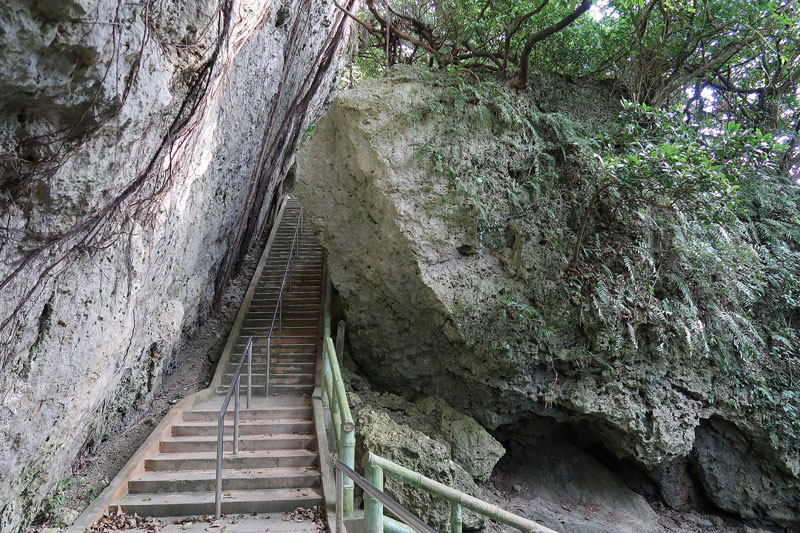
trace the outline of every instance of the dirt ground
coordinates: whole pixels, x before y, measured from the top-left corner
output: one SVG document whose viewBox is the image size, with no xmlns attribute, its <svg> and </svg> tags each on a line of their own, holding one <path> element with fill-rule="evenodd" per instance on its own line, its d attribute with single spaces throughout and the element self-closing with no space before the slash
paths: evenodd
<svg viewBox="0 0 800 533">
<path fill-rule="evenodd" d="M 549 506 L 538 500 L 525 498 L 525 487 L 520 487 L 520 469 L 525 466 L 514 462 L 501 460 L 501 464 L 496 467 L 489 482 L 482 485 L 493 497 L 493 504 L 522 516 L 533 517 L 549 517 L 551 522 L 558 523 L 557 530 L 567 533 L 603 533 L 618 530 L 614 525 L 619 523 L 619 517 L 600 509 L 595 508 L 563 496 L 556 506 Z M 659 530 L 641 531 L 644 533 L 772 533 L 766 530 L 750 527 L 734 517 L 720 514 L 710 509 L 704 511 L 698 510 L 680 511 L 669 508 L 661 502 L 651 499 L 646 499 L 648 504 L 657 515 Z M 517 531 L 494 522 L 489 529 L 490 533 Z M 623 530 L 631 531 L 629 527 Z"/>
<path fill-rule="evenodd" d="M 62 481 L 63 488 L 58 494 L 54 505 L 28 528 L 26 533 L 36 533 L 45 528 L 54 526 L 57 520 L 56 513 L 78 515 L 103 490 L 122 468 L 172 406 L 182 398 L 207 387 L 212 377 L 241 303 L 261 255 L 268 235 L 266 230 L 260 242 L 246 258 L 240 274 L 230 282 L 223 295 L 221 307 L 185 334 L 181 345 L 172 360 L 171 368 L 163 375 L 162 384 L 156 391 L 153 400 L 146 409 L 126 414 L 121 429 L 111 435 L 92 450 L 81 455 L 73 463 L 71 476 Z"/>
</svg>

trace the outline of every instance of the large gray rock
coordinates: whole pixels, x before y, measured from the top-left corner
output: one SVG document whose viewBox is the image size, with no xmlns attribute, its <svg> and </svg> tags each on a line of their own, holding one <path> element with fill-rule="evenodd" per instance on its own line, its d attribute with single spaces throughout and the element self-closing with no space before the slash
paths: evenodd
<svg viewBox="0 0 800 533">
<path fill-rule="evenodd" d="M 771 471 L 763 464 L 752 459 L 763 453 L 758 447 L 754 447 L 733 424 L 717 418 L 713 418 L 702 423 L 697 430 L 697 439 L 694 450 L 697 473 L 701 482 L 714 503 L 726 511 L 740 514 L 745 518 L 761 520 L 766 518 L 786 523 L 795 520 L 797 508 L 800 503 L 800 488 L 786 479 L 784 473 Z"/>
<path fill-rule="evenodd" d="M 615 121 L 614 106 L 593 105 L 606 96 L 596 87 L 560 87 L 570 108 L 554 109 L 553 98 L 541 103 L 492 85 L 471 90 L 462 83 L 401 66 L 384 79 L 367 81 L 338 97 L 298 155 L 296 189 L 326 250 L 331 277 L 340 293 L 355 361 L 375 386 L 410 397 L 436 395 L 490 429 L 506 427 L 532 414 L 570 425 L 585 441 L 596 443 L 654 473 L 672 502 L 683 507 L 687 496 L 681 475 L 658 475 L 659 468 L 693 456 L 696 432 L 702 421 L 715 415 L 736 425 L 750 444 L 763 443 L 760 456 L 748 457 L 782 487 L 783 506 L 766 505 L 756 491 L 743 504 L 763 509 L 766 517 L 794 525 L 800 523 L 800 505 L 791 496 L 800 483 L 800 466 L 794 441 L 772 438 L 762 421 L 773 413 L 750 404 L 747 388 L 732 385 L 738 373 L 724 374 L 717 362 L 737 359 L 737 346 L 715 342 L 726 338 L 724 321 L 702 322 L 720 308 L 697 301 L 686 303 L 680 275 L 698 279 L 697 286 L 718 287 L 720 277 L 699 268 L 687 274 L 682 268 L 712 248 L 703 231 L 684 219 L 641 211 L 625 214 L 625 225 L 615 223 L 615 206 L 602 202 L 589 219 L 580 275 L 565 275 L 583 204 L 593 181 L 581 186 L 580 173 L 591 171 L 591 162 L 576 156 L 592 149 L 586 131 Z M 660 284 L 657 295 L 647 288 L 659 264 L 661 276 L 679 281 Z M 701 357 L 704 329 L 716 328 L 708 357 Z M 739 504 L 728 492 L 706 483 L 731 509 Z M 739 372 L 770 376 L 770 367 L 750 364 Z M 623 249 L 627 263 L 613 251 Z"/>
<path fill-rule="evenodd" d="M 439 397 L 428 397 L 414 403 L 412 408 L 405 411 L 414 420 L 413 424 L 429 435 L 439 435 L 447 443 L 453 460 L 466 470 L 477 481 L 488 481 L 494 467 L 505 452 L 502 445 L 471 417 L 458 412 Z"/>
<path fill-rule="evenodd" d="M 629 489 L 616 475 L 585 452 L 565 441 L 557 438 L 540 438 L 512 451 L 513 461 L 507 467 L 501 467 L 495 486 L 505 493 L 507 501 L 503 502 L 511 511 L 540 520 L 550 528 L 577 533 L 602 533 L 610 531 L 617 533 L 662 532 L 657 515 L 643 497 Z"/>
<path fill-rule="evenodd" d="M 446 445 L 407 424 L 394 420 L 387 410 L 376 405 L 365 405 L 356 415 L 357 451 L 360 457 L 369 451 L 428 477 L 477 497 L 487 499 L 486 495 L 462 466 L 456 463 Z M 386 492 L 402 505 L 419 516 L 424 521 L 438 530 L 447 530 L 450 517 L 449 503 L 428 493 L 385 475 L 384 479 Z M 487 522 L 483 517 L 467 511 L 463 517 L 465 529 L 480 529 Z"/>
<path fill-rule="evenodd" d="M 299 134 L 323 108 L 334 86 L 338 59 L 320 82 L 308 109 L 293 107 L 309 89 L 320 51 L 340 14 L 329 1 L 281 2 L 283 16 L 278 21 L 277 4 L 269 0 L 233 1 L 230 36 L 224 40 L 205 91 L 187 125 L 159 155 L 158 149 L 201 66 L 209 61 L 218 37 L 221 2 L 214 0 L 163 3 L 108 0 L 11 0 L 0 7 L 0 284 L 19 266 L 22 273 L 0 289 L 0 324 L 10 320 L 0 335 L 0 531 L 20 531 L 68 469 L 80 449 L 106 437 L 114 426 L 124 425 L 124 414 L 148 404 L 165 368 L 175 364 L 173 353 L 183 334 L 208 314 L 221 264 L 244 222 L 242 210 L 258 179 L 266 187 L 264 204 L 253 203 L 256 215 L 262 220 L 292 156 L 292 143 L 285 143 L 289 125 Z M 81 241 L 91 228 L 23 265 L 20 261 L 37 247 L 112 205 L 152 162 L 156 162 L 144 185 L 100 231 L 110 236 Z M 74 253 L 61 262 L 61 254 L 76 244 Z M 53 172 L 20 178 L 32 170 Z"/>
</svg>

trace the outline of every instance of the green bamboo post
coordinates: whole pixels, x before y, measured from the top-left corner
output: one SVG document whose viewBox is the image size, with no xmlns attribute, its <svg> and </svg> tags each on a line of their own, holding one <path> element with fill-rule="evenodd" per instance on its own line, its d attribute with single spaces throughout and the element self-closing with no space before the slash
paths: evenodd
<svg viewBox="0 0 800 533">
<path fill-rule="evenodd" d="M 461 533 L 463 520 L 462 519 L 462 508 L 460 504 L 456 502 L 451 502 L 450 505 L 451 514 L 450 519 L 450 533 Z"/>
<path fill-rule="evenodd" d="M 354 468 L 355 462 L 355 440 L 354 424 L 352 422 L 343 422 L 342 429 L 342 441 L 339 451 L 340 460 L 351 468 Z M 354 506 L 353 502 L 354 498 L 354 481 L 347 476 L 344 481 L 344 500 L 343 509 L 346 517 L 352 515 Z"/>
<path fill-rule="evenodd" d="M 330 398 L 332 393 L 330 381 L 331 381 L 330 373 L 329 369 L 330 367 L 327 355 L 325 344 L 323 344 L 322 371 L 322 404 L 323 408 L 330 408 Z"/>
<path fill-rule="evenodd" d="M 556 533 L 555 531 L 530 520 L 521 517 L 448 486 L 426 477 L 419 473 L 408 469 L 380 456 L 367 451 L 365 464 L 380 467 L 387 475 L 453 503 L 482 515 L 490 519 L 510 526 L 523 532 L 540 533 Z"/>
<path fill-rule="evenodd" d="M 383 504 L 378 500 L 364 491 L 364 506 L 366 533 L 384 533 L 383 508 Z M 376 465 L 372 464 L 367 464 L 365 471 L 366 477 L 368 481 L 381 491 L 384 491 L 384 486 L 383 469 Z"/>
<path fill-rule="evenodd" d="M 388 516 L 383 516 L 383 533 L 414 533 L 414 530 L 402 522 L 395 520 Z"/>
<path fill-rule="evenodd" d="M 341 416 L 339 410 L 339 404 L 336 400 L 335 392 L 331 397 L 330 408 L 331 418 L 333 426 L 333 432 L 336 443 L 337 449 L 341 446 L 342 438 L 342 425 Z"/>
<path fill-rule="evenodd" d="M 324 325 L 323 339 L 329 338 L 331 335 L 331 309 L 332 287 L 332 281 L 329 274 L 326 278 L 326 290 L 324 308 Z"/>
<path fill-rule="evenodd" d="M 340 438 L 338 443 L 339 455 L 341 461 L 351 468 L 354 468 L 355 440 L 354 425 L 347 399 L 336 352 L 331 338 L 327 336 L 324 340 L 328 355 L 333 382 L 334 393 L 331 404 L 338 406 L 338 415 L 340 419 Z M 344 509 L 346 514 L 351 515 L 353 508 L 354 481 L 347 476 L 344 482 Z"/>
</svg>

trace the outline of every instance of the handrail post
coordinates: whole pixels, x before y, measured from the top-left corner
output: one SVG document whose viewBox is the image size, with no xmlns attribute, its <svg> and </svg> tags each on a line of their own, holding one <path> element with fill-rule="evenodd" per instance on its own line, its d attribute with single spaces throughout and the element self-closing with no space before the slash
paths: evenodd
<svg viewBox="0 0 800 533">
<path fill-rule="evenodd" d="M 270 372 L 271 347 L 271 334 L 267 340 L 267 354 L 266 359 L 265 382 L 265 396 L 269 397 Z"/>
<path fill-rule="evenodd" d="M 383 533 L 383 504 L 365 491 L 364 496 L 364 513 L 366 533 Z M 383 469 L 379 466 L 372 464 L 367 464 L 365 471 L 365 476 L 369 482 L 375 486 L 379 491 L 384 491 L 384 482 Z"/>
<path fill-rule="evenodd" d="M 463 522 L 462 513 L 462 507 L 460 503 L 454 502 L 450 502 L 450 533 L 462 533 L 462 526 Z"/>
<path fill-rule="evenodd" d="M 223 404 L 223 410 L 219 413 L 218 426 L 217 453 L 215 499 L 215 518 L 219 519 L 221 515 L 221 502 L 222 480 L 223 448 L 224 418 L 225 413 Z"/>
<path fill-rule="evenodd" d="M 339 456 L 342 462 L 351 468 L 355 467 L 355 432 L 352 422 L 344 423 L 342 429 L 343 436 L 339 452 Z M 348 477 L 344 482 L 344 492 L 343 509 L 346 516 L 351 516 L 353 512 L 354 486 L 353 480 Z"/>
<path fill-rule="evenodd" d="M 247 394 L 246 409 L 251 409 L 251 391 L 252 361 L 252 356 L 253 348 L 252 337 L 250 337 L 247 347 L 249 348 L 247 352 L 248 356 L 247 384 Z"/>
<path fill-rule="evenodd" d="M 328 408 L 334 403 L 330 400 L 332 395 L 331 386 L 332 381 L 330 378 L 329 363 L 327 355 L 327 345 L 323 343 L 322 372 L 322 408 Z"/>
<path fill-rule="evenodd" d="M 340 469 L 336 469 L 336 520 L 337 532 L 344 532 L 344 514 L 343 510 L 344 490 L 344 474 Z"/>
<path fill-rule="evenodd" d="M 342 436 L 342 417 L 340 411 L 337 391 L 333 379 L 331 355 L 328 342 L 323 347 L 326 358 L 327 374 L 325 377 L 326 388 L 328 389 L 330 414 L 333 427 L 333 431 L 337 447 L 341 446 Z"/>
<path fill-rule="evenodd" d="M 240 396 L 240 389 L 241 375 L 240 374 L 236 377 L 235 394 L 234 424 L 233 447 L 233 455 L 238 455 L 239 435 L 239 418 Z"/>
</svg>

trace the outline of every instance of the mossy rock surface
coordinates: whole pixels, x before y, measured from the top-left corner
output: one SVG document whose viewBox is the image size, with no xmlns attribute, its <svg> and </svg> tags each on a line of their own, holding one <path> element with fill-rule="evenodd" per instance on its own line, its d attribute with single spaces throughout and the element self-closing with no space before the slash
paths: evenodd
<svg viewBox="0 0 800 533">
<path fill-rule="evenodd" d="M 313 227 L 328 252 L 329 272 L 340 294 L 355 362 L 377 387 L 413 398 L 436 396 L 495 432 L 535 417 L 568 426 L 582 437 L 636 463 L 670 494 L 673 476 L 657 475 L 668 465 L 689 463 L 692 469 L 725 478 L 701 483 L 716 506 L 734 513 L 760 516 L 796 527 L 800 522 L 800 464 L 797 440 L 789 437 L 797 426 L 798 391 L 779 388 L 781 374 L 766 352 L 745 356 L 744 349 L 757 353 L 773 314 L 754 315 L 741 297 L 741 288 L 765 271 L 749 229 L 741 225 L 706 227 L 680 213 L 627 208 L 615 198 L 602 199 L 588 217 L 578 270 L 567 271 L 584 203 L 597 182 L 590 163 L 595 137 L 616 127 L 619 97 L 603 86 L 580 88 L 562 79 L 544 80 L 527 93 L 512 92 L 499 83 L 468 85 L 466 81 L 399 66 L 386 78 L 369 80 L 339 95 L 298 154 L 296 190 Z M 718 446 L 697 448 L 697 432 L 711 417 L 731 424 L 752 450 L 745 466 Z M 711 467 L 715 461 L 739 465 L 724 472 Z M 765 478 L 780 490 L 760 490 Z M 736 493 L 720 488 L 724 485 L 744 487 Z"/>
</svg>

